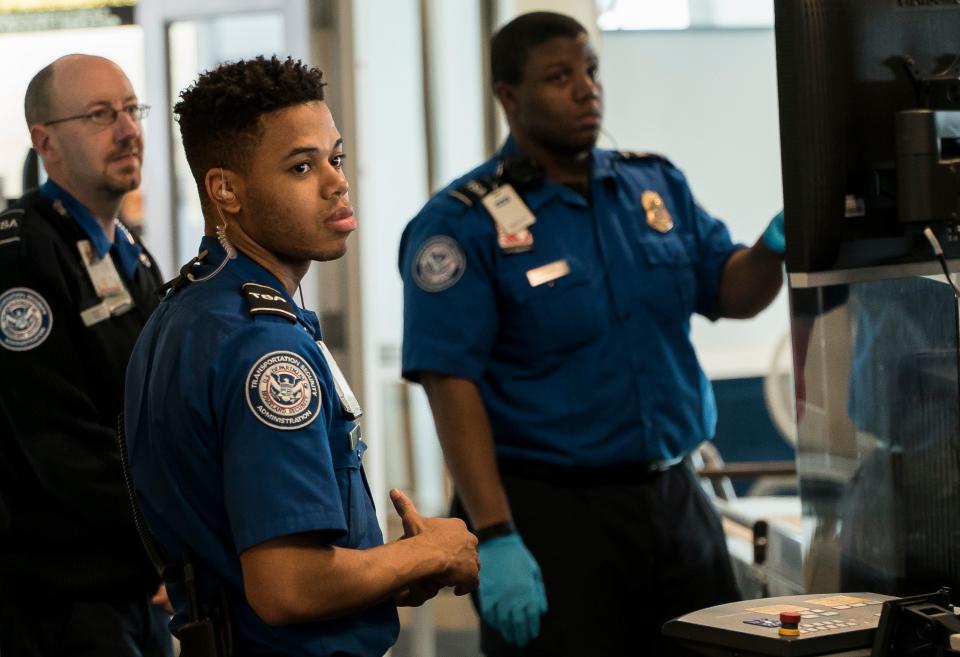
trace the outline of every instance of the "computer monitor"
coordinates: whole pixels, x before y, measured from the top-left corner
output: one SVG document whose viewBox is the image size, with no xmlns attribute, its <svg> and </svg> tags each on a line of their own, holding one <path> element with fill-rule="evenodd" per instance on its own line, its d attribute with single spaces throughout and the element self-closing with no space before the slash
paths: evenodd
<svg viewBox="0 0 960 657">
<path fill-rule="evenodd" d="M 950 607 L 950 589 L 942 589 L 937 592 L 885 601 L 882 614 L 874 639 L 871 657 L 922 657 L 944 655 L 950 645 L 949 636 L 960 632 L 960 620 Z"/>
<path fill-rule="evenodd" d="M 932 223 L 949 257 L 960 257 L 958 179 L 950 164 L 960 155 L 960 116 L 949 113 L 960 108 L 960 6 L 953 0 L 775 0 L 776 36 L 783 179 L 787 242 L 787 269 L 791 272 L 817 272 L 933 259 L 933 252 L 921 233 L 924 226 Z M 898 112 L 922 109 L 947 111 L 937 115 L 913 114 L 901 128 L 900 161 L 898 166 Z"/>
</svg>

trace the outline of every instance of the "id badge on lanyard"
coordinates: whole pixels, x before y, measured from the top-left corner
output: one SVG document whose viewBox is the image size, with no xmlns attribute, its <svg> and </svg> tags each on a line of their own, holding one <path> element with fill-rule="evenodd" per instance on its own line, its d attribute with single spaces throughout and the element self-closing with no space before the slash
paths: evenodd
<svg viewBox="0 0 960 657">
<path fill-rule="evenodd" d="M 329 350 L 322 340 L 316 342 L 330 370 L 333 377 L 337 393 L 344 411 L 355 420 L 361 417 L 362 410 L 350 386 Z"/>
<path fill-rule="evenodd" d="M 131 309 L 134 305 L 132 297 L 123 282 L 110 255 L 99 257 L 88 240 L 79 240 L 77 246 L 81 260 L 97 295 L 101 299 L 101 303 L 82 312 L 81 316 L 85 324 L 89 326 L 112 316 L 118 316 Z"/>
<path fill-rule="evenodd" d="M 493 189 L 483 196 L 482 203 L 494 221 L 497 233 L 499 247 L 505 253 L 520 253 L 532 250 L 533 246 L 533 236 L 529 228 L 536 222 L 536 218 L 513 187 L 508 183 Z"/>
</svg>

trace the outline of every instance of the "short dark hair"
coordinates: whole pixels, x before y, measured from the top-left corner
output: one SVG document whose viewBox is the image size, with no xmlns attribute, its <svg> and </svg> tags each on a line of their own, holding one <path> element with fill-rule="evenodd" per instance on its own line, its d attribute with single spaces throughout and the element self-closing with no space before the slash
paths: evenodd
<svg viewBox="0 0 960 657">
<path fill-rule="evenodd" d="M 187 160 L 197 184 L 202 203 L 208 202 L 203 179 L 210 168 L 223 167 L 246 172 L 251 153 L 262 133 L 260 117 L 265 114 L 299 104 L 324 100 L 322 72 L 289 57 L 283 62 L 273 55 L 270 59 L 259 56 L 254 59 L 225 63 L 213 70 L 202 73 L 194 84 L 181 92 L 179 101 L 174 107 Z"/>
<path fill-rule="evenodd" d="M 42 69 L 29 81 L 24 100 L 24 113 L 28 128 L 36 124 L 45 122 L 50 119 L 50 110 L 52 102 L 52 82 L 56 60 Z"/>
<path fill-rule="evenodd" d="M 491 68 L 492 82 L 504 82 L 510 84 L 516 84 L 522 81 L 523 71 L 529 50 L 554 38 L 561 37 L 574 38 L 587 31 L 580 23 L 567 15 L 551 12 L 531 12 L 520 16 L 503 26 L 491 39 Z"/>
</svg>

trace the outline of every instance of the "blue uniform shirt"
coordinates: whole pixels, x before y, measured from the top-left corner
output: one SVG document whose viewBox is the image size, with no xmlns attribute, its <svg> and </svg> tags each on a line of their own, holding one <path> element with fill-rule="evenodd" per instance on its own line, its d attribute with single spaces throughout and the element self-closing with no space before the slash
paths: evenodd
<svg viewBox="0 0 960 657">
<path fill-rule="evenodd" d="M 112 242 L 107 236 L 99 223 L 89 210 L 70 194 L 50 178 L 40 188 L 40 193 L 52 201 L 59 201 L 80 226 L 88 237 L 94 250 L 100 259 L 109 253 L 114 254 L 116 263 L 127 278 L 132 279 L 140 262 L 140 258 L 143 251 L 119 220 L 116 224 Z"/>
<path fill-rule="evenodd" d="M 403 376 L 414 380 L 425 370 L 471 379 L 477 384 L 491 421 L 498 458 L 536 460 L 574 468 L 646 462 L 681 456 L 715 432 L 716 409 L 711 387 L 700 367 L 689 335 L 692 312 L 715 318 L 721 272 L 735 249 L 725 226 L 697 205 L 681 172 L 663 158 L 635 156 L 595 148 L 591 159 L 590 201 L 568 187 L 549 180 L 520 194 L 537 220 L 530 228 L 535 243 L 529 252 L 505 253 L 499 246 L 494 222 L 481 203 L 466 196 L 468 182 L 496 176 L 501 161 L 519 155 L 511 139 L 498 155 L 435 195 L 406 228 L 401 242 L 399 263 L 404 282 Z M 656 192 L 674 225 L 664 233 L 651 226 L 643 201 L 645 192 Z M 541 284 L 537 279 L 538 267 L 564 261 L 570 272 Z"/>
<path fill-rule="evenodd" d="M 331 372 L 315 341 L 321 338 L 316 314 L 298 308 L 273 274 L 240 253 L 219 274 L 204 282 L 194 282 L 167 296 L 149 320 L 134 349 L 127 372 L 125 406 L 130 463 L 143 513 L 166 558 L 179 561 L 183 544 L 189 545 L 198 563 L 201 597 L 213 601 L 220 585 L 229 599 L 234 628 L 245 654 L 334 655 L 380 656 L 394 643 L 399 629 L 395 607 L 391 601 L 338 620 L 274 628 L 263 623 L 245 601 L 239 554 L 252 546 L 286 535 L 315 531 L 334 546 L 363 549 L 383 544 L 361 463 L 363 444 L 352 446 L 349 432 L 354 422 L 342 409 Z M 288 303 L 294 317 L 252 313 L 240 286 L 248 281 L 269 286 Z M 225 256 L 216 240 L 205 236 L 200 248 L 210 252 L 194 277 L 207 276 Z M 187 597 L 179 582 L 168 582 L 168 591 L 176 609 L 174 631 L 187 620 Z"/>
</svg>

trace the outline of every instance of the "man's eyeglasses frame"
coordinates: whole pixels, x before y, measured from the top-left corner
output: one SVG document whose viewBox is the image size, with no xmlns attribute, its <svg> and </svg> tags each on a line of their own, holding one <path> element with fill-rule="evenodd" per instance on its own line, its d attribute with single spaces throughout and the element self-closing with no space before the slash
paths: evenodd
<svg viewBox="0 0 960 657">
<path fill-rule="evenodd" d="M 112 107 L 102 107 L 83 114 L 51 120 L 41 124 L 44 126 L 48 126 L 68 121 L 77 120 L 86 120 L 96 125 L 105 126 L 113 125 L 117 120 L 121 113 L 125 113 L 129 115 L 131 119 L 138 123 L 147 117 L 151 106 L 144 104 L 138 104 L 125 107 L 121 110 L 117 110 Z"/>
</svg>

